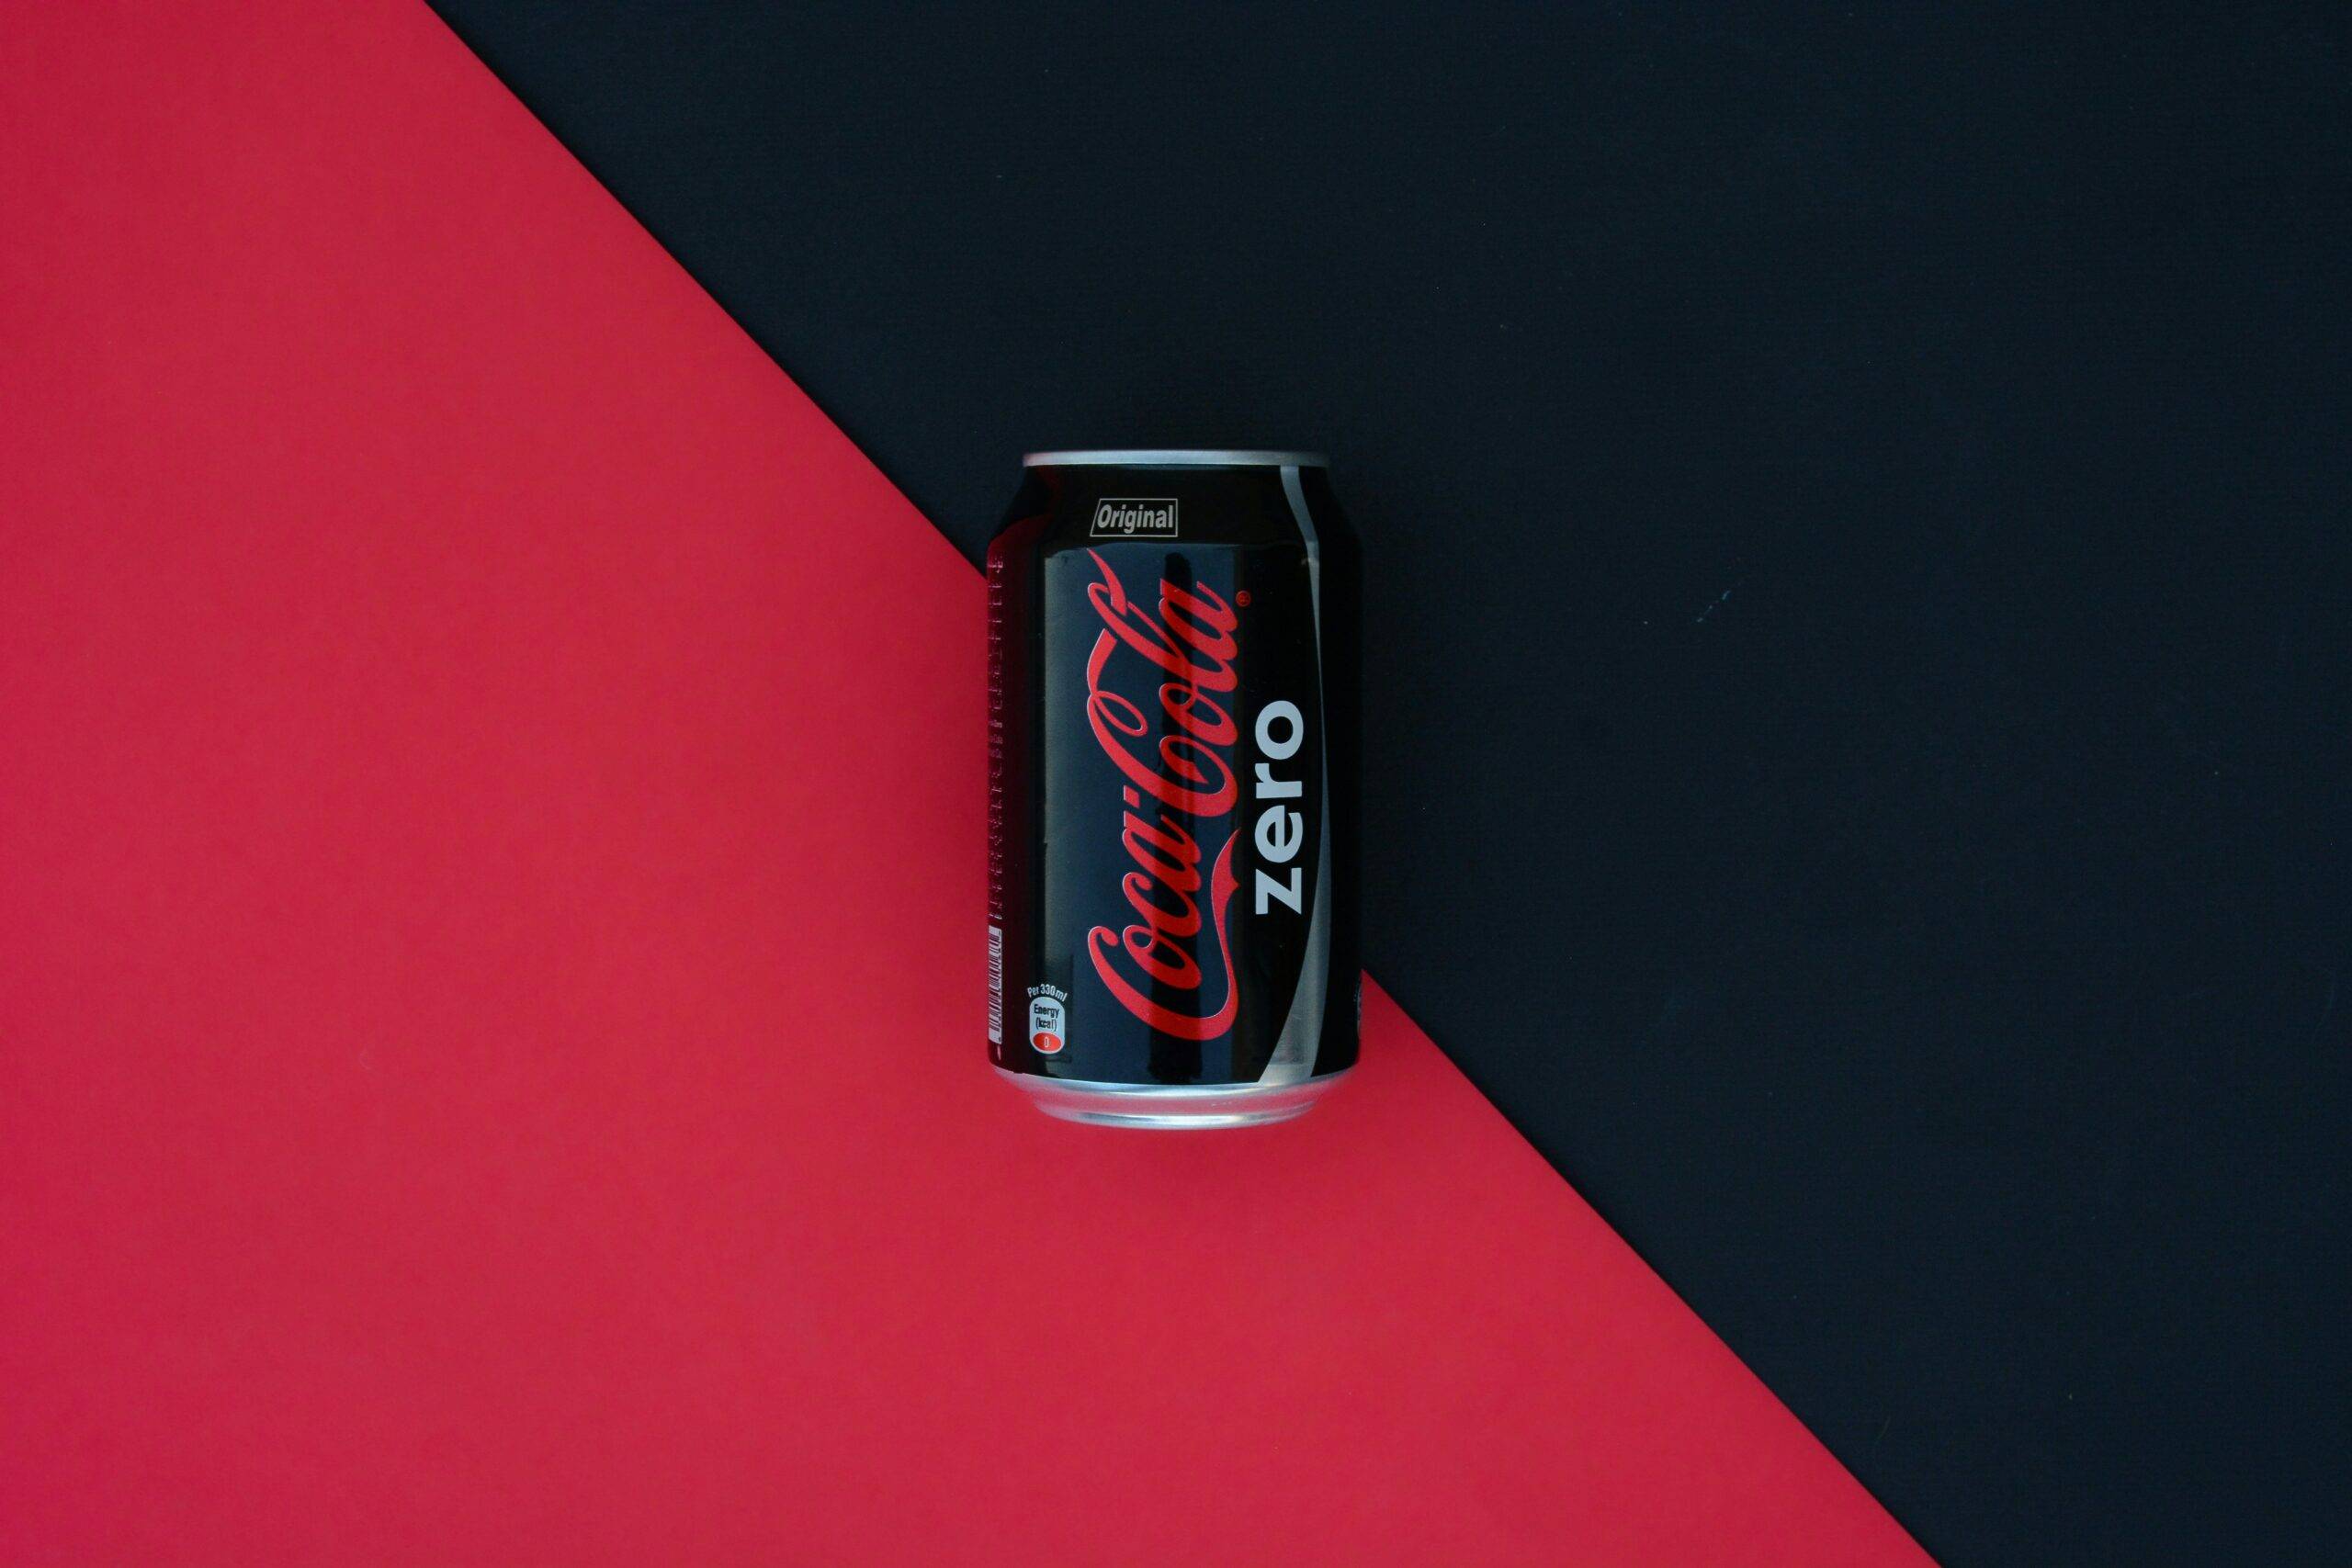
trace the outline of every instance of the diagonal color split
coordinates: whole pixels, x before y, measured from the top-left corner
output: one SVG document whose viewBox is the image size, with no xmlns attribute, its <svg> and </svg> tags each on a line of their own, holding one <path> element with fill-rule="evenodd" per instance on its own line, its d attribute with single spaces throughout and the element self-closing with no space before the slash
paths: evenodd
<svg viewBox="0 0 2352 1568">
<path fill-rule="evenodd" d="M 420 6 L 75 7 L 12 17 L 0 199 L 22 218 L 0 261 L 10 418 L 0 432 L 0 1553 L 12 1561 L 948 1561 L 1897 1562 L 1918 1550 L 1375 990 L 1361 1081 L 1296 1127 L 1204 1140 L 1134 1138 L 1047 1124 L 989 1080 L 976 1043 L 980 615 L 970 570 Z"/>
</svg>

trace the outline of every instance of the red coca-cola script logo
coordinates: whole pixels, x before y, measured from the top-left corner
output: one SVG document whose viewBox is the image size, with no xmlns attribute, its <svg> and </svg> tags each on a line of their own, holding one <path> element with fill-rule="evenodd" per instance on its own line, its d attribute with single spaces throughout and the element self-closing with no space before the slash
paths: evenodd
<svg viewBox="0 0 2352 1568">
<path fill-rule="evenodd" d="M 1090 603 L 1104 623 L 1087 661 L 1087 714 L 1092 733 L 1125 779 L 1122 843 L 1136 867 L 1122 876 L 1122 890 L 1138 919 L 1117 932 L 1100 925 L 1089 931 L 1089 954 L 1102 983 L 1132 1014 L 1160 1032 L 1193 1042 L 1217 1038 L 1233 1026 L 1238 998 L 1227 921 L 1236 882 L 1231 861 L 1238 829 L 1227 831 L 1209 872 L 1206 901 L 1222 980 L 1222 1001 L 1213 1009 L 1204 995 L 1201 824 L 1232 816 L 1239 795 L 1229 755 L 1238 738 L 1236 720 L 1220 701 L 1235 691 L 1238 615 L 1205 586 L 1161 581 L 1156 615 L 1130 601 L 1117 574 L 1098 551 L 1089 551 L 1102 577 L 1087 589 Z M 1153 748 L 1129 750 L 1157 728 L 1142 704 L 1105 684 L 1106 670 L 1123 647 L 1143 662 L 1134 678 L 1159 682 L 1157 705 L 1169 728 Z M 1166 1005 L 1146 990 L 1192 994 L 1192 1007 Z"/>
</svg>

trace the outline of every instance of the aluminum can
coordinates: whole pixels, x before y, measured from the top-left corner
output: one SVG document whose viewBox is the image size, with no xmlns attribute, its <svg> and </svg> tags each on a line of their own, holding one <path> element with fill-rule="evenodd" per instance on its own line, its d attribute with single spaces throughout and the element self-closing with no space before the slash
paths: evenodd
<svg viewBox="0 0 2352 1568">
<path fill-rule="evenodd" d="M 987 561 L 989 667 L 988 1037 L 991 1063 L 1049 1114 L 1078 1122 L 1155 1127 L 1236 1127 L 1300 1115 L 1357 1062 L 1359 1008 L 1360 557 L 1319 455 L 1291 451 L 1137 449 L 1035 453 Z"/>
</svg>

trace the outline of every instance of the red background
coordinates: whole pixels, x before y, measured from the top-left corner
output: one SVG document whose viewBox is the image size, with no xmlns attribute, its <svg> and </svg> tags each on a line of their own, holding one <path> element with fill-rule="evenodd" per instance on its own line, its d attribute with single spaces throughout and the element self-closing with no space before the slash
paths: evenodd
<svg viewBox="0 0 2352 1568">
<path fill-rule="evenodd" d="M 12 1561 L 1387 1561 L 1822 1563 L 1920 1560 L 1901 1531 L 1374 988 L 1357 1081 L 1300 1124 L 1212 1138 L 1139 1137 L 1048 1123 L 990 1080 L 979 1043 L 980 585 L 967 565 L 420 6 L 80 6 L 10 16 L 0 186 L 12 232 L 0 262 L 0 1553 Z"/>
</svg>

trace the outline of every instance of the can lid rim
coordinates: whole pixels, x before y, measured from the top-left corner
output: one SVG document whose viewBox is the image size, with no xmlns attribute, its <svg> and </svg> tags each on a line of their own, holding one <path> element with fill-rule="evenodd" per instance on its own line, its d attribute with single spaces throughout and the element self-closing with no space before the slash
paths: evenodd
<svg viewBox="0 0 2352 1568">
<path fill-rule="evenodd" d="M 1023 464 L 1026 468 L 1076 466 L 1121 467 L 1307 467 L 1329 468 L 1329 460 L 1323 453 L 1294 450 L 1159 448 L 1043 450 L 1023 454 Z"/>
</svg>

